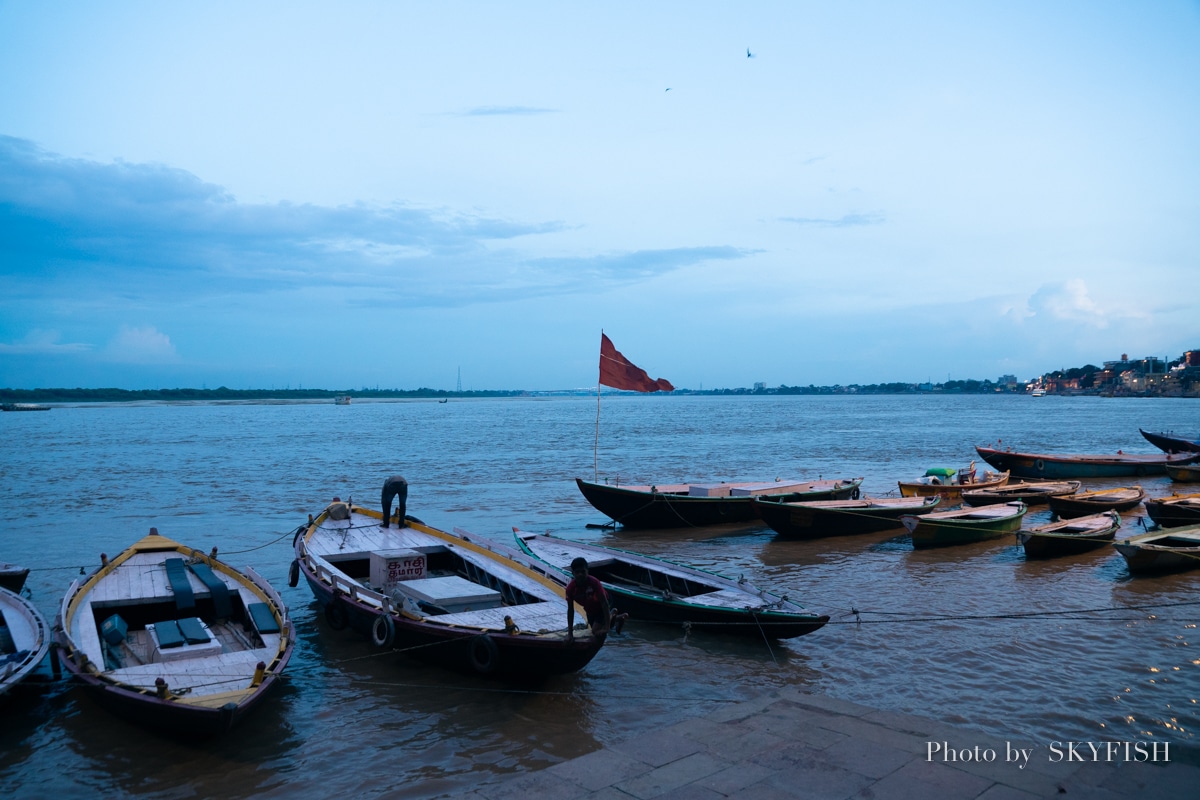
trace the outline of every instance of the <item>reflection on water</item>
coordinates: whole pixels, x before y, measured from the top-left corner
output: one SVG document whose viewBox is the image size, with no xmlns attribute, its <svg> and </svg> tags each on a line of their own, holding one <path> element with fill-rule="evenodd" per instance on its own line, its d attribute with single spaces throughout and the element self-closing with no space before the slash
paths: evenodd
<svg viewBox="0 0 1200 800">
<path fill-rule="evenodd" d="M 60 683 L 8 704 L 0 731 L 0 780 L 18 796 L 326 796 L 333 780 L 340 794 L 423 798 L 461 791 L 536 769 L 784 685 L 965 725 L 993 735 L 1029 741 L 1149 738 L 1193 743 L 1200 695 L 1200 663 L 1193 646 L 1200 572 L 1133 580 L 1113 549 L 1028 563 L 1013 536 L 942 550 L 914 551 L 904 530 L 809 541 L 779 540 L 761 524 L 630 532 L 587 527 L 606 520 L 583 501 L 572 479 L 593 477 L 595 398 L 419 403 L 63 407 L 40 415 L 0 415 L 0 487 L 18 513 L 0 537 L 0 557 L 34 568 L 28 584 L 35 603 L 51 619 L 71 579 L 155 527 L 203 550 L 215 545 L 234 566 L 251 565 L 275 583 L 292 610 L 300 639 L 283 686 L 230 737 L 198 745 L 172 743 L 121 722 Z M 328 627 L 306 587 L 286 586 L 292 530 L 336 495 L 374 504 L 383 476 L 398 473 L 410 479 L 410 512 L 441 528 L 459 527 L 509 542 L 512 526 L 645 552 L 751 581 L 832 617 L 829 625 L 808 636 L 772 643 L 632 620 L 583 671 L 526 688 L 443 672 Z M 997 439 L 1026 451 L 1151 452 L 1137 430 L 1190 429 L 1195 414 L 1181 401 L 984 397 L 646 398 L 605 399 L 600 426 L 599 477 L 644 482 L 861 476 L 870 495 L 896 495 L 896 483 L 936 466 L 966 467 L 974 445 Z M 1139 480 L 1151 496 L 1168 495 L 1174 487 L 1165 477 Z M 1138 509 L 1125 515 L 1120 538 L 1140 532 Z M 1049 521 L 1048 511 L 1033 507 L 1025 526 Z"/>
</svg>

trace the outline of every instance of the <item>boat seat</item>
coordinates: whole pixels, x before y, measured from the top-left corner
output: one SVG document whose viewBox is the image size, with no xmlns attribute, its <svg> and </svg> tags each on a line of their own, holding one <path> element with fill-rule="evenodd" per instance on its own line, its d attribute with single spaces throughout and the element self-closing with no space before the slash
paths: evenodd
<svg viewBox="0 0 1200 800">
<path fill-rule="evenodd" d="M 191 611 L 195 609 L 195 598 L 187 574 L 183 558 L 167 558 L 164 562 L 168 580 L 175 597 L 176 608 L 180 611 Z"/>
<path fill-rule="evenodd" d="M 158 645 L 159 649 L 164 649 L 184 646 L 186 642 L 185 638 L 180 629 L 178 624 L 174 619 L 153 624 L 153 628 L 158 641 Z"/>
<path fill-rule="evenodd" d="M 209 590 L 214 608 L 214 612 L 217 619 L 228 619 L 232 613 L 232 604 L 228 587 L 213 571 L 206 563 L 194 563 L 189 565 L 191 570 Z"/>
<path fill-rule="evenodd" d="M 246 606 L 252 623 L 254 627 L 260 635 L 270 633 L 280 633 L 280 628 L 267 603 L 258 603 L 251 603 Z"/>
<path fill-rule="evenodd" d="M 187 644 L 203 644 L 210 641 L 211 637 L 205 629 L 198 618 L 193 617 L 178 620 L 177 622 L 179 629 Z"/>
</svg>

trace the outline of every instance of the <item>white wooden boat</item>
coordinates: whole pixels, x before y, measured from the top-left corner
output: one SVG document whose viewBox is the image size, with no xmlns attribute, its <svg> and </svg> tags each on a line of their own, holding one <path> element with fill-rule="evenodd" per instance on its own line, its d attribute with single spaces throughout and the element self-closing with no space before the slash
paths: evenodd
<svg viewBox="0 0 1200 800">
<path fill-rule="evenodd" d="M 589 573 L 603 583 L 613 607 L 629 614 L 631 619 L 687 624 L 721 633 L 749 634 L 757 637 L 790 638 L 813 632 L 826 624 L 830 617 L 808 611 L 785 595 L 772 594 L 746 583 L 744 579 L 733 579 L 685 565 L 627 551 L 567 540 L 552 536 L 521 532 L 514 528 L 517 541 L 525 552 L 547 563 L 559 573 L 564 584 L 570 580 L 570 563 L 579 556 L 588 562 Z"/>
<path fill-rule="evenodd" d="M 39 666 L 46 655 L 51 642 L 50 629 L 42 615 L 30 601 L 11 591 L 0 587 L 0 697 L 6 694 Z"/>
<path fill-rule="evenodd" d="M 131 720 L 184 739 L 224 733 L 240 721 L 277 682 L 292 653 L 295 636 L 285 605 L 275 590 L 250 566 L 240 572 L 208 555 L 160 535 L 155 530 L 110 561 L 102 557 L 102 567 L 70 585 L 54 628 L 62 663 L 100 705 Z"/>
<path fill-rule="evenodd" d="M 29 573 L 29 569 L 18 565 L 6 562 L 0 562 L 0 587 L 19 594 Z"/>
<path fill-rule="evenodd" d="M 455 670 L 524 680 L 577 671 L 586 665 L 604 644 L 605 635 L 595 636 L 585 626 L 568 637 L 566 593 L 545 565 L 515 549 L 458 529 L 452 533 L 433 528 L 412 517 L 394 518 L 383 528 L 383 513 L 334 499 L 327 508 L 298 531 L 294 541 L 296 555 L 289 580 L 294 586 L 302 574 L 334 629 L 350 628 L 368 637 L 380 648 L 404 650 L 413 656 Z"/>
</svg>

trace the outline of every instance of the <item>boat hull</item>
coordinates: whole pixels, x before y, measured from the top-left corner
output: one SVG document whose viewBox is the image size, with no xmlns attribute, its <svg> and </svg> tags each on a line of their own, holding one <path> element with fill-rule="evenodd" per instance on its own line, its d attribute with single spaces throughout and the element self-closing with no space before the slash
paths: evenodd
<svg viewBox="0 0 1200 800">
<path fill-rule="evenodd" d="M 1095 525 L 1086 525 L 1087 519 L 1081 518 L 1037 527 L 1027 530 L 1018 531 L 1016 535 L 1028 559 L 1048 558 L 1086 553 L 1106 546 L 1112 543 L 1121 524 L 1119 515 L 1115 511 L 1092 515 L 1095 519 Z M 1076 526 L 1082 529 L 1071 531 Z"/>
<path fill-rule="evenodd" d="M 1138 487 L 1132 497 L 1129 493 L 1097 492 L 1089 492 L 1078 495 L 1066 495 L 1051 497 L 1048 502 L 1050 510 L 1061 519 L 1070 519 L 1093 515 L 1107 511 L 1125 512 L 1133 510 L 1145 500 L 1145 492 Z"/>
<path fill-rule="evenodd" d="M 1160 433 L 1154 433 L 1139 429 L 1145 439 L 1166 453 L 1200 453 L 1200 441 L 1195 441 Z"/>
<path fill-rule="evenodd" d="M 3 615 L 4 626 L 0 633 L 0 698 L 24 680 L 41 664 L 51 645 L 51 630 L 38 610 L 31 602 L 12 591 L 0 589 L 0 611 Z"/>
<path fill-rule="evenodd" d="M 1136 575 L 1162 574 L 1186 571 L 1200 568 L 1200 524 L 1166 532 L 1156 532 L 1138 535 L 1115 543 L 1115 547 L 1125 559 L 1130 573 Z"/>
<path fill-rule="evenodd" d="M 745 583 L 689 566 L 627 551 L 544 536 L 523 534 L 514 529 L 518 544 L 524 552 L 557 571 L 564 583 L 570 578 L 570 563 L 576 556 L 588 560 L 593 576 L 600 580 L 609 596 L 614 613 L 629 614 L 629 620 L 679 624 L 689 629 L 705 629 L 717 633 L 781 639 L 793 638 L 813 632 L 828 623 L 830 617 L 809 612 L 787 598 L 765 592 Z"/>
<path fill-rule="evenodd" d="M 937 496 L 941 497 L 943 506 L 958 504 L 962 502 L 964 491 L 968 491 L 1003 486 L 1008 482 L 1010 475 L 1007 471 L 997 476 L 976 482 L 958 483 L 942 483 L 936 484 L 917 481 L 901 481 L 897 483 L 902 497 L 930 497 Z"/>
<path fill-rule="evenodd" d="M 1047 504 L 1054 495 L 1069 494 L 1078 490 L 1081 485 L 1079 481 L 1065 481 L 1040 484 L 1011 484 L 991 489 L 962 491 L 962 502 L 970 506 L 994 505 L 1017 501 L 1030 505 Z"/>
<path fill-rule="evenodd" d="M 399 651 L 420 660 L 455 671 L 526 682 L 578 671 L 588 664 L 605 643 L 605 637 L 589 633 L 566 637 L 566 603 L 561 586 L 539 561 L 536 568 L 512 559 L 526 557 L 518 551 L 462 534 L 438 530 L 407 516 L 404 527 L 397 525 L 388 532 L 381 528 L 382 512 L 349 505 L 344 519 L 330 518 L 336 502 L 298 532 L 294 540 L 296 575 L 302 575 L 323 611 L 326 622 L 335 630 L 348 629 L 367 637 L 382 649 Z M 362 530 L 363 544 L 374 549 L 389 536 L 403 537 L 410 531 L 424 560 L 434 558 L 434 552 L 466 554 L 504 581 L 525 581 L 538 593 L 539 602 L 521 604 L 477 605 L 477 615 L 469 620 L 425 609 L 405 608 L 403 599 L 377 591 L 318 555 L 323 534 Z M 511 631 L 498 621 L 505 613 L 520 618 L 520 612 L 546 606 L 546 599 L 562 604 L 561 615 L 548 622 L 538 615 L 538 624 L 556 627 L 522 632 L 517 625 Z M 474 589 L 485 589 L 486 576 L 472 583 Z"/>
<path fill-rule="evenodd" d="M 904 515 L 918 515 L 935 511 L 941 503 L 941 496 L 936 494 L 928 497 L 902 498 L 903 502 L 892 501 L 875 505 L 870 500 L 858 501 L 862 506 L 841 508 L 815 503 L 783 503 L 761 499 L 755 501 L 755 508 L 760 518 L 782 539 L 810 539 L 871 533 L 903 528 L 900 517 Z"/>
<path fill-rule="evenodd" d="M 1200 482 L 1200 465 L 1167 465 L 1165 468 L 1167 474 L 1173 481 L 1180 482 Z"/>
<path fill-rule="evenodd" d="M 243 572 L 153 532 L 84 579 L 75 582 L 67 593 L 54 627 L 54 644 L 59 662 L 88 696 L 105 709 L 129 721 L 177 739 L 205 739 L 229 732 L 257 708 L 278 682 L 292 655 L 295 639 L 294 627 L 278 594 L 250 568 Z M 171 645 L 153 635 L 144 658 L 131 649 L 115 664 L 110 663 L 110 651 L 120 645 L 109 641 L 97 614 L 121 617 L 131 638 L 138 628 L 147 638 L 151 627 L 160 629 L 169 620 L 194 620 L 209 636 L 196 652 L 183 655 L 194 640 Z M 210 580 L 223 584 L 226 594 L 221 599 L 204 577 L 180 576 L 192 605 L 184 611 L 180 593 L 183 589 L 170 578 L 165 559 L 190 559 L 192 571 L 208 567 Z M 155 690 L 156 679 L 165 681 L 161 692 Z M 245 647 L 229 643 L 241 639 Z"/>
<path fill-rule="evenodd" d="M 1200 524 L 1200 504 L 1170 502 L 1179 498 L 1167 497 L 1143 500 L 1147 514 L 1155 524 L 1163 528 L 1175 528 L 1192 525 Z"/>
<path fill-rule="evenodd" d="M 604 485 L 576 479 L 580 491 L 590 504 L 618 524 L 631 529 L 652 529 L 686 527 L 700 527 L 717 524 L 750 522 L 757 519 L 752 496 L 734 497 L 701 497 Z M 861 479 L 840 481 L 825 481 L 817 482 L 827 487 L 808 492 L 773 495 L 773 499 L 789 501 L 848 499 L 858 496 Z"/>
<path fill-rule="evenodd" d="M 968 516 L 940 516 L 940 514 L 952 514 L 956 512 L 940 512 L 923 516 L 903 517 L 902 521 L 909 530 L 914 549 L 928 549 L 968 544 L 990 540 L 1019 530 L 1026 511 L 1024 503 L 1015 503 L 1011 514 L 980 519 L 973 519 Z"/>
<path fill-rule="evenodd" d="M 457 672 L 478 674 L 513 680 L 526 680 L 576 672 L 588 664 L 604 643 L 604 637 L 580 637 L 572 647 L 563 647 L 556 643 L 531 641 L 526 637 L 433 625 L 412 620 L 397 612 L 390 615 L 395 631 L 394 643 L 390 647 L 422 661 Z M 348 595 L 334 592 L 330 586 L 318 579 L 313 571 L 301 560 L 301 569 L 312 593 L 324 611 L 326 621 L 336 629 L 347 628 L 371 640 L 380 611 L 375 607 L 356 601 Z M 492 643 L 493 651 L 478 638 L 483 637 Z"/>
<path fill-rule="evenodd" d="M 1188 464 L 1200 461 L 1200 453 L 1181 455 L 1067 455 L 1023 453 L 976 447 L 978 454 L 993 467 L 1011 472 L 1012 476 L 1040 479 L 1083 479 L 1137 477 L 1165 474 L 1166 464 Z"/>
</svg>

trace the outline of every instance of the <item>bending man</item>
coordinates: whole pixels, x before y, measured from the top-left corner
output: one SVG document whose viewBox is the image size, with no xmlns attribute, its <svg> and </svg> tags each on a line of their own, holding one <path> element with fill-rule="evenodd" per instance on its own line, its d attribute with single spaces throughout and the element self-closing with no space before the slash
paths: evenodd
<svg viewBox="0 0 1200 800">
<path fill-rule="evenodd" d="M 387 479 L 383 485 L 382 496 L 383 519 L 381 527 L 388 528 L 391 515 L 391 506 L 394 499 L 398 500 L 398 506 L 397 513 L 399 521 L 399 527 L 405 527 L 405 521 L 408 486 L 407 481 L 401 476 L 394 476 Z"/>
</svg>

